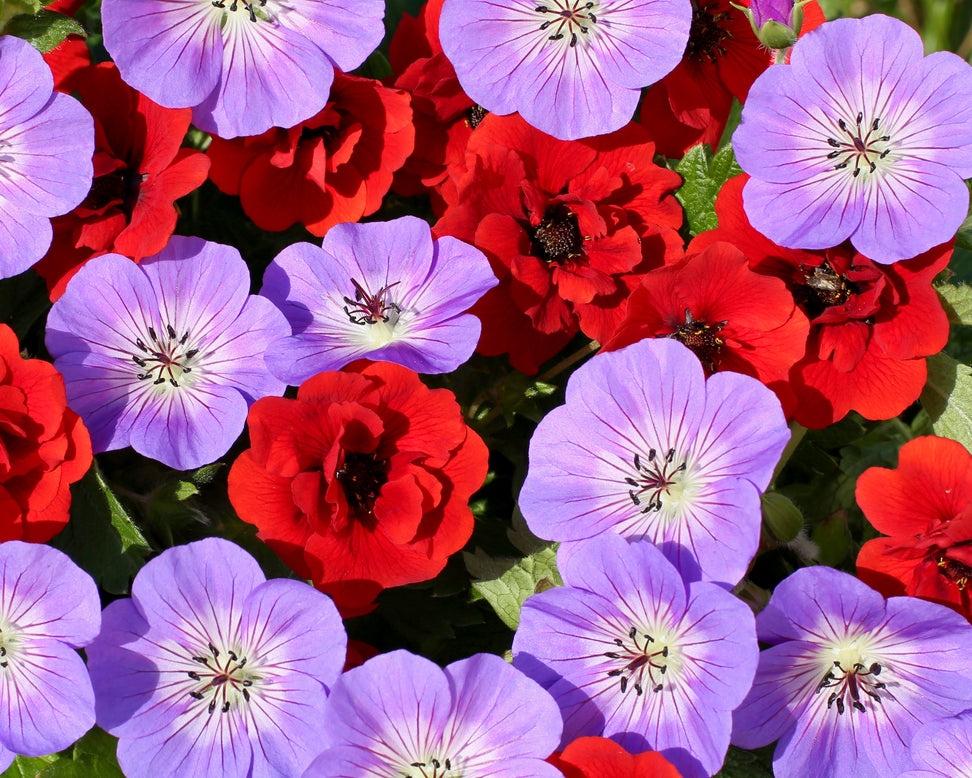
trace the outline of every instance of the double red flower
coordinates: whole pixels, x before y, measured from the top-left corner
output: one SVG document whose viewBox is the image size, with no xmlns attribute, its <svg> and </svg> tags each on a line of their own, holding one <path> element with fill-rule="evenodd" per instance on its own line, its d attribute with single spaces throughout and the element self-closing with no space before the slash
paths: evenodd
<svg viewBox="0 0 972 778">
<path fill-rule="evenodd" d="M 569 743 L 562 753 L 556 753 L 547 760 L 562 771 L 566 778 L 680 778 L 680 772 L 658 752 L 650 751 L 634 755 L 613 741 L 602 737 L 580 737 Z"/>
<path fill-rule="evenodd" d="M 258 526 L 260 535 L 298 575 L 309 580 L 333 598 L 345 617 L 370 611 L 375 596 L 384 588 L 431 579 L 442 570 L 448 557 L 467 543 L 474 523 L 468 501 L 486 477 L 488 452 L 481 439 L 466 426 L 453 394 L 446 390 L 428 390 L 413 371 L 393 364 L 358 362 L 341 372 L 324 372 L 308 380 L 299 389 L 296 400 L 274 397 L 259 399 L 250 409 L 248 424 L 252 447 L 236 460 L 229 475 L 229 496 L 241 518 Z"/>
</svg>

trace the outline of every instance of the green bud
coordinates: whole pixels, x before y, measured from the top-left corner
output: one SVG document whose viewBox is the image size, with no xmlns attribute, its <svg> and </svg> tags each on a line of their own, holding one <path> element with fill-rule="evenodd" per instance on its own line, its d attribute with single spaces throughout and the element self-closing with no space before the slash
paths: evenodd
<svg viewBox="0 0 972 778">
<path fill-rule="evenodd" d="M 765 23 L 759 31 L 758 36 L 761 43 L 768 48 L 776 50 L 785 49 L 791 47 L 797 40 L 797 33 L 792 29 L 774 20 L 770 20 Z"/>
<path fill-rule="evenodd" d="M 770 492 L 763 495 L 761 502 L 763 521 L 773 538 L 781 543 L 787 543 L 793 540 L 804 527 L 804 516 L 788 497 L 776 492 Z"/>
</svg>

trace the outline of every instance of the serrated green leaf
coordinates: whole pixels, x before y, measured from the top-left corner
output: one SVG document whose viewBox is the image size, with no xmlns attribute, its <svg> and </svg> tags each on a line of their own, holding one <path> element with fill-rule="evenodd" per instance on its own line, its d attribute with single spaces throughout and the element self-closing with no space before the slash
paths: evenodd
<svg viewBox="0 0 972 778">
<path fill-rule="evenodd" d="M 972 451 L 972 369 L 943 353 L 928 357 L 928 379 L 920 400 L 930 419 L 936 435 L 951 438 L 961 443 Z"/>
<path fill-rule="evenodd" d="M 731 144 L 727 144 L 714 155 L 708 146 L 700 144 L 691 148 L 675 168 L 683 177 L 683 184 L 676 194 L 683 207 L 690 232 L 693 236 L 718 226 L 714 205 L 719 192 L 728 179 L 742 172 L 735 160 Z"/>
<path fill-rule="evenodd" d="M 206 485 L 212 481 L 221 469 L 225 468 L 225 463 L 217 462 L 212 464 L 201 467 L 189 474 L 189 480 L 198 486 Z"/>
<path fill-rule="evenodd" d="M 43 770 L 57 760 L 68 758 L 57 754 L 43 757 L 31 757 L 17 756 L 9 768 L 3 772 L 1 778 L 37 778 Z"/>
<path fill-rule="evenodd" d="M 942 302 L 950 323 L 972 325 L 972 287 L 965 284 L 953 285 L 949 283 L 935 287 Z"/>
<path fill-rule="evenodd" d="M 556 547 L 551 545 L 524 559 L 496 559 L 486 562 L 487 557 L 479 551 L 476 555 L 464 554 L 467 567 L 475 575 L 474 569 L 494 575 L 490 580 L 473 581 L 472 588 L 488 602 L 501 620 L 511 629 L 517 629 L 522 604 L 528 597 L 538 592 L 551 588 L 551 584 L 558 586 L 563 584 L 556 566 Z"/>
<path fill-rule="evenodd" d="M 61 43 L 71 34 L 85 35 L 85 30 L 75 19 L 55 12 L 40 9 L 37 13 L 13 16 L 3 29 L 3 33 L 15 36 L 26 40 L 42 53 L 46 53 Z"/>
</svg>

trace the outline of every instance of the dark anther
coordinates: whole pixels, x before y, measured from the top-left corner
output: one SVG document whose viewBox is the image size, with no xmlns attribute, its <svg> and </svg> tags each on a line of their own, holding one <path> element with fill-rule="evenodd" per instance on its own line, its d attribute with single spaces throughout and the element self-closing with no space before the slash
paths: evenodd
<svg viewBox="0 0 972 778">
<path fill-rule="evenodd" d="M 250 702 L 250 694 L 248 690 L 249 689 L 243 688 L 242 690 L 242 694 L 246 702 Z"/>
<path fill-rule="evenodd" d="M 160 377 L 154 381 L 153 384 L 156 385 L 160 385 L 165 383 L 165 378 L 161 377 Z"/>
<path fill-rule="evenodd" d="M 211 642 L 207 645 L 214 658 L 218 659 L 220 652 Z"/>
<path fill-rule="evenodd" d="M 881 663 L 873 662 L 869 669 L 869 673 L 875 675 L 879 675 L 882 670 L 882 666 L 879 664 Z"/>
<path fill-rule="evenodd" d="M 557 33 L 557 34 L 549 36 L 549 40 L 557 40 L 561 39 L 565 37 L 563 33 Z"/>
<path fill-rule="evenodd" d="M 828 159 L 833 159 L 837 157 L 841 153 L 838 149 L 834 151 L 829 153 L 827 156 Z"/>
<path fill-rule="evenodd" d="M 444 763 L 446 770 L 451 770 L 451 760 L 447 758 L 448 759 L 445 759 Z"/>
<path fill-rule="evenodd" d="M 844 161 L 844 162 L 837 164 L 834 169 L 837 170 L 846 168 L 848 165 L 847 161 Z"/>
<path fill-rule="evenodd" d="M 247 679 L 246 679 L 242 681 L 242 686 L 244 687 L 248 687 L 252 686 L 252 681 Z M 242 667 L 242 664 L 239 666 Z"/>
<path fill-rule="evenodd" d="M 199 353 L 199 349 L 190 349 L 192 350 L 187 351 L 184 356 L 185 359 L 189 359 L 195 356 L 195 355 Z"/>
<path fill-rule="evenodd" d="M 211 715 L 215 710 L 216 706 L 216 702 L 215 697 L 211 702 L 208 707 L 208 711 Z"/>
<path fill-rule="evenodd" d="M 666 455 L 666 462 L 670 463 L 673 461 L 675 454 L 675 450 L 674 448 L 670 448 Z"/>
<path fill-rule="evenodd" d="M 577 35 L 574 31 L 571 34 L 571 40 L 569 46 L 572 47 L 576 46 L 577 40 Z M 586 28 L 582 28 L 583 31 L 586 32 Z"/>
<path fill-rule="evenodd" d="M 545 6 L 536 6 L 535 11 L 539 13 L 545 13 L 549 12 L 549 9 Z"/>
<path fill-rule="evenodd" d="M 192 679 L 197 681 L 201 680 L 200 676 L 197 672 L 193 671 L 188 671 L 188 676 Z"/>
<path fill-rule="evenodd" d="M 150 326 L 149 329 L 150 338 L 151 338 L 153 342 L 158 342 L 158 339 L 155 331 L 153 327 Z"/>
<path fill-rule="evenodd" d="M 606 674 L 610 677 L 616 677 L 622 674 L 623 670 L 621 669 L 615 669 L 610 671 Z"/>
<path fill-rule="evenodd" d="M 628 494 L 632 501 L 635 506 L 640 506 L 640 500 L 637 494 L 634 490 L 629 490 Z"/>
<path fill-rule="evenodd" d="M 635 683 L 634 686 L 637 696 L 641 696 L 643 694 L 643 690 L 642 686 L 638 683 Z"/>
<path fill-rule="evenodd" d="M 169 337 L 174 339 L 176 336 L 176 332 L 170 323 L 166 325 L 169 336 Z"/>
<path fill-rule="evenodd" d="M 1 646 L 0 647 L 0 657 L 4 657 L 7 655 L 7 651 L 5 647 Z"/>
<path fill-rule="evenodd" d="M 621 658 L 619 654 L 615 652 L 604 652 L 604 656 L 608 658 L 615 659 Z"/>
<path fill-rule="evenodd" d="M 146 362 L 143 360 L 132 354 L 132 358 L 134 362 L 138 365 L 142 367 L 146 367 Z"/>
<path fill-rule="evenodd" d="M 228 651 L 229 656 L 233 662 L 237 662 L 238 658 L 234 651 Z"/>
<path fill-rule="evenodd" d="M 193 655 L 192 660 L 194 661 L 201 664 L 208 664 L 208 657 L 194 656 Z"/>
<path fill-rule="evenodd" d="M 620 683 L 620 688 L 622 693 L 625 693 L 627 688 L 627 681 L 628 681 L 627 677 L 622 676 Z"/>
<path fill-rule="evenodd" d="M 859 112 L 856 119 L 856 123 L 858 126 L 862 123 L 863 119 L 863 113 Z"/>
<path fill-rule="evenodd" d="M 659 684 L 655 685 L 652 690 L 655 694 L 659 692 L 663 689 L 663 685 L 659 683 Z"/>
<path fill-rule="evenodd" d="M 138 338 L 137 337 L 135 342 L 137 347 L 144 352 L 148 352 L 148 350 L 144 343 Z"/>
<path fill-rule="evenodd" d="M 204 697 L 202 693 L 195 691 L 190 691 L 189 694 L 191 697 L 197 700 L 202 700 Z"/>
<path fill-rule="evenodd" d="M 623 646 L 623 642 L 621 639 L 617 638 L 614 639 L 615 644 L 619 646 Z"/>
<path fill-rule="evenodd" d="M 864 705 L 858 701 L 853 701 L 851 706 L 860 711 L 865 711 Z M 838 704 L 838 713 L 842 712 L 840 709 L 840 704 Z"/>
<path fill-rule="evenodd" d="M 590 13 L 589 12 L 588 17 L 592 23 L 597 23 L 597 19 L 595 15 L 596 14 Z"/>
<path fill-rule="evenodd" d="M 635 638 L 637 633 L 637 629 L 635 627 L 631 627 L 629 631 L 628 635 L 630 639 L 634 639 Z"/>
<path fill-rule="evenodd" d="M 0 668 L 4 668 L 8 667 L 9 662 L 5 660 L 5 661 L 0 662 Z"/>
<path fill-rule="evenodd" d="M 856 167 L 853 172 L 853 177 L 857 178 L 860 172 L 860 168 L 858 167 Z"/>
<path fill-rule="evenodd" d="M 552 22 L 552 20 L 550 20 L 543 22 L 540 26 L 540 30 L 544 30 L 548 28 Z"/>
<path fill-rule="evenodd" d="M 230 707 L 230 705 L 229 701 L 225 701 L 223 705 L 221 707 L 221 712 L 225 714 L 229 711 Z"/>
<path fill-rule="evenodd" d="M 832 146 L 833 147 L 839 148 L 841 144 L 837 140 L 832 138 L 828 138 L 828 144 Z"/>
<path fill-rule="evenodd" d="M 170 377 L 169 381 L 172 386 L 177 387 L 179 386 L 178 382 L 174 379 Z"/>
<path fill-rule="evenodd" d="M 879 119 L 875 118 L 872 123 L 871 130 L 873 131 L 877 131 L 879 127 Z"/>
<path fill-rule="evenodd" d="M 838 125 L 841 129 L 842 131 L 847 132 L 847 128 L 846 124 L 843 119 L 838 119 Z"/>
</svg>

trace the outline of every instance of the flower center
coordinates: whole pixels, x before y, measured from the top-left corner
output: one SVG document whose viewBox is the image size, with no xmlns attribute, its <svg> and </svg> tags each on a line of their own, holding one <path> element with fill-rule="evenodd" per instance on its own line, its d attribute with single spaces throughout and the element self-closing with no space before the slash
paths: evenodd
<svg viewBox="0 0 972 778">
<path fill-rule="evenodd" d="M 148 176 L 126 167 L 94 178 L 91 190 L 80 207 L 94 211 L 101 211 L 116 203 L 125 214 L 130 215 L 138 199 L 141 185 Z"/>
<path fill-rule="evenodd" d="M 249 15 L 250 22 L 257 22 L 258 16 L 255 10 L 253 3 L 246 2 L 246 0 L 232 0 L 231 5 L 227 7 L 224 0 L 212 0 L 212 6 L 216 8 L 225 10 L 234 13 L 237 11 L 239 6 L 243 7 Z M 262 8 L 266 5 L 267 0 L 258 0 L 259 7 Z M 264 13 L 260 13 L 259 18 L 267 19 Z M 224 20 L 226 18 L 224 13 Z"/>
<path fill-rule="evenodd" d="M 628 493 L 635 506 L 642 507 L 641 513 L 660 511 L 662 507 L 662 494 L 671 495 L 681 484 L 682 474 L 686 469 L 686 462 L 675 465 L 676 453 L 675 448 L 670 448 L 664 458 L 658 458 L 653 448 L 648 451 L 647 463 L 636 452 L 633 461 L 636 472 L 635 477 L 626 477 L 625 482 L 633 487 Z"/>
<path fill-rule="evenodd" d="M 452 760 L 448 758 L 439 759 L 434 757 L 429 757 L 421 761 L 409 762 L 407 770 L 401 772 L 402 778 L 461 778 L 458 772 L 453 772 Z"/>
<path fill-rule="evenodd" d="M 615 638 L 614 642 L 618 650 L 604 652 L 605 657 L 623 662 L 621 666 L 608 671 L 607 675 L 612 678 L 620 677 L 620 687 L 622 694 L 632 687 L 638 697 L 647 689 L 657 693 L 663 689 L 663 679 L 670 666 L 675 663 L 675 658 L 667 644 L 632 626 L 625 639 Z"/>
<path fill-rule="evenodd" d="M 948 556 L 947 553 L 938 556 L 936 563 L 939 573 L 952 582 L 958 588 L 960 592 L 964 592 L 972 575 L 972 568 L 960 561 Z"/>
<path fill-rule="evenodd" d="M 163 385 L 167 383 L 174 387 L 180 386 L 179 381 L 193 370 L 189 365 L 200 349 L 186 347 L 189 336 L 188 330 L 180 338 L 171 324 L 166 324 L 167 337 L 159 338 L 153 326 L 148 328 L 148 336 L 145 340 L 137 337 L 134 342 L 138 350 L 132 354 L 131 358 L 135 365 L 142 370 L 135 376 L 140 380 L 152 379 L 153 385 Z"/>
<path fill-rule="evenodd" d="M 579 39 L 578 33 L 586 37 L 589 33 L 592 25 L 597 23 L 597 17 L 593 10 L 599 4 L 595 2 L 584 2 L 584 0 L 548 0 L 547 4 L 540 4 L 536 6 L 535 11 L 543 20 L 538 29 L 548 33 L 548 39 L 552 41 L 567 40 L 570 48 L 576 46 Z"/>
<path fill-rule="evenodd" d="M 685 323 L 680 325 L 669 337 L 673 338 L 681 342 L 694 352 L 709 373 L 715 372 L 721 362 L 720 352 L 724 342 L 718 335 L 728 323 L 728 319 L 714 324 L 697 321 L 693 317 L 689 309 L 685 310 Z"/>
<path fill-rule="evenodd" d="M 865 122 L 863 113 L 859 111 L 852 126 L 842 118 L 837 118 L 837 126 L 840 131 L 836 137 L 828 137 L 827 142 L 832 149 L 827 155 L 827 159 L 834 161 L 834 170 L 852 169 L 852 174 L 855 179 L 862 173 L 876 173 L 879 161 L 887 157 L 891 150 L 889 134 L 880 134 L 880 119 L 876 117 L 871 122 Z"/>
<path fill-rule="evenodd" d="M 540 224 L 529 231 L 533 250 L 533 255 L 550 264 L 562 265 L 566 262 L 583 255 L 583 241 L 576 215 L 563 205 L 558 205 L 548 210 Z"/>
<path fill-rule="evenodd" d="M 861 653 L 842 651 L 841 654 L 848 654 L 833 661 L 833 665 L 826 673 L 816 689 L 816 694 L 826 689 L 833 689 L 829 695 L 827 703 L 828 710 L 836 707 L 838 716 L 845 712 L 845 698 L 849 700 L 852 707 L 863 713 L 866 709 L 862 698 L 864 694 L 880 704 L 881 698 L 877 691 L 885 688 L 885 684 L 877 680 L 882 670 L 881 664 L 873 661 L 868 665 L 863 664 Z"/>
<path fill-rule="evenodd" d="M 8 624 L 0 630 L 0 669 L 6 669 L 9 665 L 10 659 L 18 654 L 17 650 L 20 643 L 19 629 Z"/>
<path fill-rule="evenodd" d="M 685 57 L 701 63 L 714 63 L 718 58 L 726 55 L 726 50 L 723 45 L 724 39 L 732 37 L 731 32 L 725 27 L 725 23 L 732 15 L 730 11 L 726 11 L 715 13 L 708 7 L 699 7 L 697 3 L 693 1 L 693 13 L 688 42 L 685 53 Z"/>
<path fill-rule="evenodd" d="M 367 292 L 353 277 L 351 281 L 355 291 L 355 298 L 343 297 L 345 304 L 344 310 L 352 323 L 365 326 L 381 323 L 388 323 L 394 318 L 393 325 L 402 309 L 392 301 L 388 291 L 401 282 L 395 282 L 384 287 L 373 295 Z"/>
<path fill-rule="evenodd" d="M 373 521 L 375 504 L 383 485 L 387 482 L 388 460 L 379 460 L 374 453 L 346 452 L 343 465 L 336 471 L 336 476 L 344 491 L 351 512 L 358 521 Z"/>
<path fill-rule="evenodd" d="M 466 120 L 471 129 L 476 129 L 489 112 L 484 108 L 477 104 L 475 104 L 466 111 Z"/>
<path fill-rule="evenodd" d="M 222 713 L 227 713 L 233 705 L 239 706 L 241 700 L 249 704 L 251 697 L 250 689 L 259 678 L 246 669 L 247 659 L 239 656 L 234 650 L 220 651 L 214 644 L 208 643 L 209 654 L 193 655 L 189 657 L 201 667 L 197 670 L 193 670 L 186 672 L 190 679 L 195 682 L 189 694 L 193 699 L 201 701 L 209 700 L 207 709 L 209 714 L 213 714 L 218 707 Z"/>
</svg>

